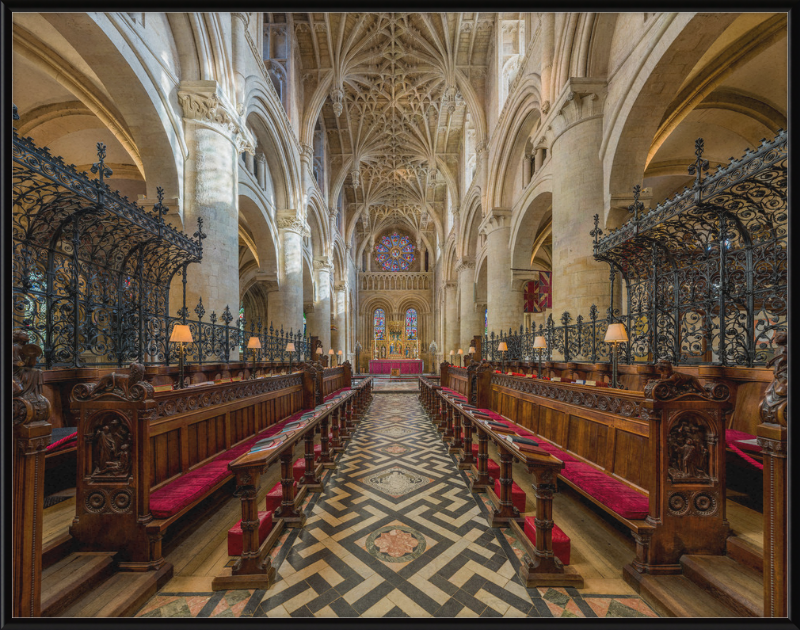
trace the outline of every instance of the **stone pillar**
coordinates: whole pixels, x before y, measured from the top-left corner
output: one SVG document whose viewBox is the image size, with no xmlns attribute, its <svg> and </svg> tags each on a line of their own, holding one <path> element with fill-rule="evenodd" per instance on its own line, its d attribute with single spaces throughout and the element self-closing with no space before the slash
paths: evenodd
<svg viewBox="0 0 800 630">
<path fill-rule="evenodd" d="M 487 285 L 488 323 L 490 332 L 508 331 L 509 327 L 518 327 L 522 319 L 521 309 L 514 310 L 514 305 L 508 303 L 511 299 L 512 287 L 511 255 L 509 243 L 511 211 L 503 208 L 493 208 L 483 219 L 480 229 L 487 236 Z"/>
<path fill-rule="evenodd" d="M 255 176 L 255 159 L 253 155 L 249 153 L 245 153 L 244 158 L 244 162 L 245 170 L 251 175 Z"/>
<path fill-rule="evenodd" d="M 268 303 L 269 319 L 279 330 L 282 325 L 285 332 L 302 330 L 303 286 L 303 237 L 310 235 L 307 225 L 298 218 L 294 210 L 287 210 L 278 212 L 278 224 L 281 246 L 281 253 L 279 257 L 280 291 L 270 294 Z"/>
<path fill-rule="evenodd" d="M 313 187 L 315 184 L 313 173 L 313 147 L 305 144 L 300 144 L 301 173 L 303 190 L 306 191 L 309 187 Z"/>
<path fill-rule="evenodd" d="M 244 100 L 247 58 L 249 45 L 246 40 L 246 32 L 249 21 L 249 17 L 247 13 L 231 13 L 232 43 L 232 58 L 236 89 L 236 101 L 237 111 L 240 106 L 243 107 Z"/>
<path fill-rule="evenodd" d="M 553 180 L 553 317 L 558 322 L 563 312 L 568 311 L 574 321 L 579 314 L 587 318 L 591 304 L 596 304 L 600 313 L 604 313 L 609 305 L 609 265 L 594 260 L 592 243 L 593 215 L 603 216 L 603 168 L 599 153 L 602 140 L 602 112 L 606 85 L 601 81 L 571 79 L 556 105 L 560 111 L 552 123 L 555 139 L 552 146 Z"/>
<path fill-rule="evenodd" d="M 555 17 L 554 13 L 542 13 L 541 31 L 542 35 L 542 62 L 541 81 L 543 96 L 542 95 L 543 104 L 542 111 L 546 114 L 549 110 L 554 93 L 552 71 L 554 52 L 555 30 Z"/>
<path fill-rule="evenodd" d="M 534 156 L 534 162 L 535 160 L 534 168 L 534 172 L 539 172 L 542 166 L 544 159 L 544 153 L 545 149 L 543 147 L 539 147 L 535 149 Z"/>
<path fill-rule="evenodd" d="M 307 321 L 309 334 L 317 336 L 321 342 L 325 353 L 331 346 L 331 332 L 330 328 L 331 306 L 331 276 L 333 272 L 333 266 L 327 258 L 314 258 L 314 272 L 316 276 L 316 293 L 312 311 L 307 311 Z"/>
<path fill-rule="evenodd" d="M 335 317 L 334 324 L 338 330 L 332 332 L 332 346 L 336 353 L 340 350 L 346 353 L 346 338 L 347 332 L 346 327 L 347 293 L 347 282 L 337 282 L 335 285 Z"/>
<path fill-rule="evenodd" d="M 256 170 L 255 172 L 258 185 L 262 190 L 266 190 L 266 173 L 267 167 L 266 158 L 263 153 L 258 153 L 256 156 Z"/>
<path fill-rule="evenodd" d="M 444 304 L 445 320 L 444 343 L 443 352 L 445 361 L 450 361 L 450 350 L 457 351 L 460 346 L 458 315 L 457 290 L 457 283 L 454 281 L 449 281 L 444 284 L 445 297 Z M 456 355 L 453 358 L 456 363 L 458 360 Z"/>
<path fill-rule="evenodd" d="M 523 187 L 527 187 L 530 182 L 532 177 L 531 162 L 531 155 L 526 152 L 523 159 Z"/>
<path fill-rule="evenodd" d="M 238 225 L 238 156 L 241 151 L 254 152 L 255 141 L 242 120 L 232 109 L 215 81 L 202 80 L 181 82 L 178 98 L 183 109 L 188 156 L 184 168 L 184 223 L 186 231 L 190 233 L 197 229 L 198 218 L 203 219 L 203 256 L 201 264 L 189 266 L 186 296 L 186 302 L 190 314 L 201 296 L 207 314 L 214 310 L 219 318 L 227 305 L 236 317 L 239 307 Z M 180 279 L 176 277 L 172 286 L 170 306 L 174 315 L 181 306 L 182 290 Z"/>
<path fill-rule="evenodd" d="M 375 244 L 375 237 L 373 233 L 370 238 L 370 242 L 369 249 L 367 252 L 367 271 L 370 272 L 372 271 L 372 261 Z"/>
<path fill-rule="evenodd" d="M 457 268 L 460 291 L 460 346 L 467 355 L 473 335 L 483 334 L 483 316 L 476 311 L 474 297 L 474 282 L 475 264 L 473 260 L 465 257 L 461 259 Z"/>
</svg>

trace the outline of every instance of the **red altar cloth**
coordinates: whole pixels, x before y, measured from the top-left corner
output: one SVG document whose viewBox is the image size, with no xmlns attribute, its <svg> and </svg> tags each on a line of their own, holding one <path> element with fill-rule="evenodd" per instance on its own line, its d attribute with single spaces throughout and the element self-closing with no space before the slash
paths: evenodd
<svg viewBox="0 0 800 630">
<path fill-rule="evenodd" d="M 422 374 L 422 360 L 418 359 L 399 360 L 395 359 L 374 359 L 369 361 L 369 372 L 372 374 L 390 374 L 392 368 L 400 368 L 400 375 L 413 374 Z"/>
</svg>

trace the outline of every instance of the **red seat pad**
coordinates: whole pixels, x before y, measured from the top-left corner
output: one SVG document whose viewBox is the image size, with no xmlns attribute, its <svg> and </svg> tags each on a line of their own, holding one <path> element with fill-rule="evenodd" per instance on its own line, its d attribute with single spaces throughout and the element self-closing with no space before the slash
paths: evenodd
<svg viewBox="0 0 800 630">
<path fill-rule="evenodd" d="M 487 461 L 487 471 L 490 477 L 495 477 L 499 476 L 500 472 L 500 465 L 490 458 Z"/>
<path fill-rule="evenodd" d="M 731 429 L 726 429 L 725 434 L 726 443 L 735 443 L 738 448 L 744 451 L 748 451 L 757 453 L 761 453 L 761 447 L 756 444 L 748 444 L 740 442 L 743 440 L 752 440 L 756 438 L 756 436 L 748 434 L 747 433 Z"/>
<path fill-rule="evenodd" d="M 150 510 L 155 518 L 168 518 L 179 512 L 187 506 L 202 498 L 215 485 L 232 474 L 227 468 L 228 461 L 213 461 L 200 468 L 193 470 L 152 493 L 150 497 Z"/>
<path fill-rule="evenodd" d="M 569 565 L 571 545 L 569 537 L 554 523 L 552 531 L 552 544 L 554 555 L 565 565 Z M 535 517 L 525 517 L 524 533 L 535 547 L 536 541 L 536 534 Z"/>
<path fill-rule="evenodd" d="M 512 486 L 511 493 L 512 503 L 520 513 L 525 512 L 526 502 L 526 493 L 516 483 L 512 481 Z M 499 478 L 496 478 L 494 485 L 494 491 L 498 498 L 501 496 L 501 486 Z"/>
<path fill-rule="evenodd" d="M 293 463 L 293 476 L 296 482 L 298 481 L 304 476 L 306 468 L 306 464 L 304 456 L 302 456 Z"/>
<path fill-rule="evenodd" d="M 570 461 L 560 473 L 562 477 L 570 481 L 580 488 L 590 496 L 624 518 L 638 520 L 643 519 L 649 514 L 649 501 L 647 497 L 631 488 L 586 464 Z"/>
<path fill-rule="evenodd" d="M 279 481 L 267 494 L 265 498 L 265 509 L 268 511 L 274 512 L 282 505 L 282 486 Z M 293 486 L 296 492 L 297 486 L 297 482 L 293 481 Z"/>
<path fill-rule="evenodd" d="M 228 552 L 229 556 L 241 556 L 243 549 L 243 533 L 241 527 L 241 519 L 228 532 Z M 272 511 L 266 511 L 262 512 L 258 512 L 259 525 L 258 532 L 259 542 L 259 546 L 263 543 L 272 528 Z"/>
</svg>

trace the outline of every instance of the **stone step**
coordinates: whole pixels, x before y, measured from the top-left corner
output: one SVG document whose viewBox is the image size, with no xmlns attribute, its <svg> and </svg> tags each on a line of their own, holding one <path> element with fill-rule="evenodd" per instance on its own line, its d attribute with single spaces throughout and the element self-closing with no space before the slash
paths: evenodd
<svg viewBox="0 0 800 630">
<path fill-rule="evenodd" d="M 45 617 L 57 616 L 85 593 L 92 590 L 99 584 L 111 576 L 114 570 L 114 557 L 117 552 L 77 552 L 69 555 L 44 570 L 42 574 L 42 586 L 41 615 Z"/>
</svg>

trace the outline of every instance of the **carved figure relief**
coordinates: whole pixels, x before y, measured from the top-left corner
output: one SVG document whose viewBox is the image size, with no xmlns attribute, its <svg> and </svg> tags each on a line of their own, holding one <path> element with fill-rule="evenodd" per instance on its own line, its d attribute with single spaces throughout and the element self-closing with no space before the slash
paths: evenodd
<svg viewBox="0 0 800 630">
<path fill-rule="evenodd" d="M 674 424 L 667 437 L 669 453 L 668 477 L 672 482 L 690 482 L 695 481 L 706 482 L 710 481 L 709 466 L 709 450 L 706 437 L 706 429 L 700 421 L 693 419 L 685 418 Z"/>
<path fill-rule="evenodd" d="M 106 477 L 123 478 L 129 475 L 131 468 L 131 434 L 126 422 L 121 422 L 119 418 L 115 417 L 108 421 L 99 423 L 91 437 L 92 449 L 92 477 Z"/>
</svg>

